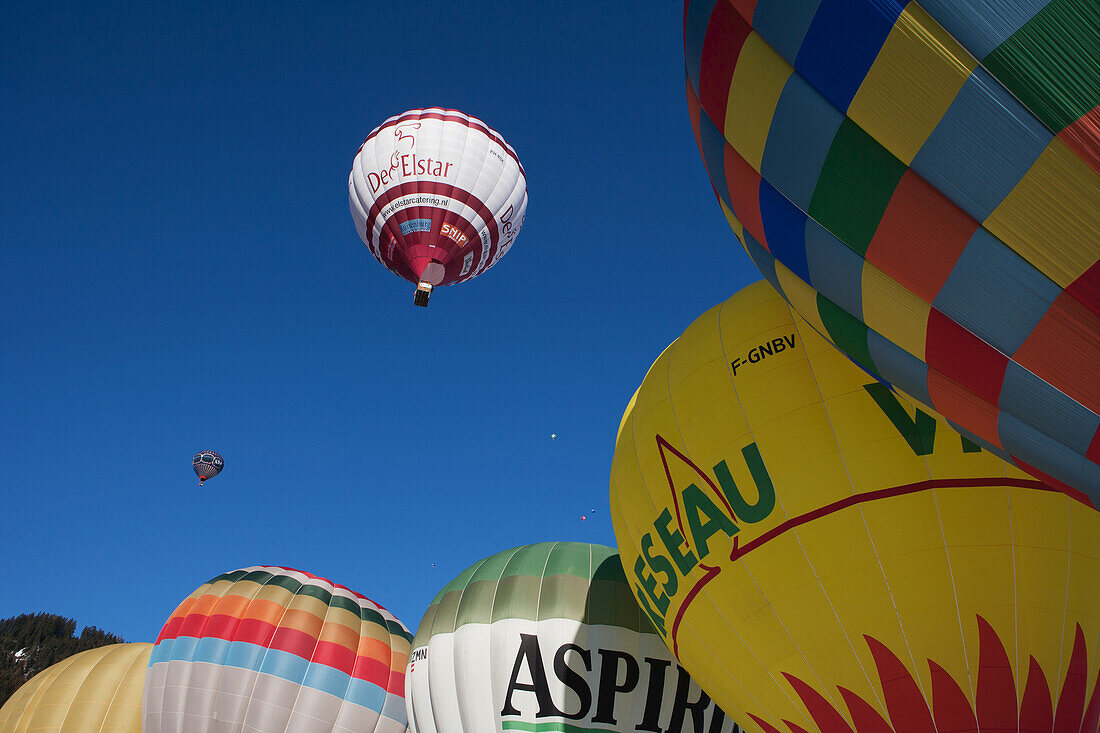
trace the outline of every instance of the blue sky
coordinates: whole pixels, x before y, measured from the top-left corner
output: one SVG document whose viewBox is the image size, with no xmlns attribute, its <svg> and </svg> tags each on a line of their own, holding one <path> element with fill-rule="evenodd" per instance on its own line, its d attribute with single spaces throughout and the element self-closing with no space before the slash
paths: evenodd
<svg viewBox="0 0 1100 733">
<path fill-rule="evenodd" d="M 470 563 L 509 547 L 552 539 L 615 544 L 607 509 L 608 477 L 618 419 L 653 358 L 699 314 L 759 277 L 721 216 L 696 149 L 685 104 L 680 2 L 453 3 L 412 2 L 228 3 L 5 2 L 0 8 L 0 240 L 2 246 L 2 450 L 5 517 L 0 542 L 0 618 L 36 610 L 60 613 L 138 641 L 152 640 L 175 605 L 214 574 L 252 564 L 288 565 L 323 575 L 376 599 L 414 629 L 435 593 Z M 523 232 L 501 264 L 472 282 L 437 291 L 428 310 L 412 307 L 412 286 L 384 270 L 359 241 L 347 206 L 347 175 L 359 143 L 389 115 L 422 106 L 449 106 L 482 118 L 512 144 L 526 168 L 530 200 Z M 227 461 L 224 473 L 199 489 L 189 459 L 199 449 L 219 450 Z"/>
</svg>

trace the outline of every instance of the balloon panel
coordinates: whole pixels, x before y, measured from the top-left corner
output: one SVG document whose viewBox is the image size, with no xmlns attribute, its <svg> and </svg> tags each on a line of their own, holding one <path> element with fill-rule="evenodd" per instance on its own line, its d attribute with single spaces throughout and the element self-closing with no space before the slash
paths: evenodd
<svg viewBox="0 0 1100 733">
<path fill-rule="evenodd" d="M 307 573 L 279 567 L 251 567 L 223 574 L 197 589 L 176 609 L 163 628 L 150 658 L 144 704 L 145 733 L 164 731 L 204 731 L 217 720 L 217 725 L 251 726 L 264 731 L 300 730 L 405 732 L 404 671 L 411 635 L 390 612 L 354 591 Z"/>
<path fill-rule="evenodd" d="M 415 283 L 422 280 L 438 286 L 465 281 L 492 267 L 510 248 L 523 224 L 527 200 L 525 176 L 514 150 L 497 133 L 480 120 L 457 111 L 433 108 L 410 111 L 390 118 L 371 133 L 356 154 L 349 180 L 350 207 L 359 235 L 374 256 L 396 275 Z"/>
<path fill-rule="evenodd" d="M 0 708 L 0 729 L 6 733 L 81 733 L 85 731 L 111 731 L 117 733 L 141 733 L 141 700 L 146 668 L 153 644 L 145 643 L 129 643 L 104 646 L 73 655 L 40 672 L 25 683 Z"/>
<path fill-rule="evenodd" d="M 409 661 L 407 698 L 411 728 L 420 733 L 490 732 L 515 730 L 696 731 L 731 732 L 734 726 L 677 664 L 632 597 L 617 554 L 609 547 L 565 542 L 525 546 L 494 555 L 470 567 L 435 596 L 418 629 Z"/>
<path fill-rule="evenodd" d="M 798 5 L 769 0 L 749 4 L 692 0 L 684 8 L 688 108 L 711 182 L 734 231 L 761 271 L 809 321 L 854 359 L 1039 478 L 1064 482 L 1100 501 L 1100 383 L 1094 365 L 1100 357 L 1100 177 L 1097 164 L 1100 87 L 1094 49 L 1078 38 L 1094 34 L 1096 3 L 909 3 L 828 0 Z"/>
<path fill-rule="evenodd" d="M 1079 498 L 1028 476 L 954 431 L 940 416 L 917 406 L 870 377 L 822 338 L 767 283 L 757 283 L 699 317 L 654 363 L 623 415 L 611 469 L 611 518 L 633 592 L 682 665 L 729 715 L 752 730 L 836 730 L 840 718 L 855 731 L 881 730 L 868 721 L 887 721 L 898 730 L 925 719 L 954 730 L 969 715 L 994 728 L 998 711 L 1031 721 L 1040 691 L 1079 725 L 1100 709 L 1098 681 L 1100 638 L 1100 515 Z"/>
</svg>

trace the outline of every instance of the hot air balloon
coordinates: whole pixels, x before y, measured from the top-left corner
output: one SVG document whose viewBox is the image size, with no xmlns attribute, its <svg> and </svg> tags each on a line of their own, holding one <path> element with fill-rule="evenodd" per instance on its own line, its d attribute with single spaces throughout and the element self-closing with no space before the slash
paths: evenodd
<svg viewBox="0 0 1100 733">
<path fill-rule="evenodd" d="M 470 280 L 493 266 L 510 249 L 523 224 L 527 202 L 525 174 L 515 152 L 498 133 L 479 119 L 455 110 L 430 108 L 412 110 L 390 118 L 371 132 L 356 154 L 349 179 L 350 208 L 358 233 L 374 257 L 395 274 L 417 285 L 413 303 L 425 307 L 434 287 Z"/>
<path fill-rule="evenodd" d="M 612 523 L 633 592 L 678 659 L 705 691 L 746 730 L 766 733 L 1003 730 L 1100 731 L 1100 515 L 1081 494 L 1042 483 L 959 435 L 942 420 L 870 377 L 822 338 L 766 283 L 756 283 L 704 314 L 658 357 L 627 407 L 617 437 L 610 478 Z"/>
<path fill-rule="evenodd" d="M 683 14 L 688 106 L 707 173 L 733 230 L 760 271 L 811 324 L 861 365 L 966 431 L 985 447 L 1048 483 L 1057 481 L 1100 498 L 1100 169 L 1100 4 L 1083 0 L 933 0 L 917 3 L 869 0 L 826 0 L 793 4 L 779 0 L 687 0 Z"/>
<path fill-rule="evenodd" d="M 288 568 L 256 566 L 225 573 L 201 586 L 178 606 L 160 632 L 149 663 L 143 701 L 144 733 L 195 733 L 214 730 L 256 730 L 266 733 L 311 732 L 402 733 L 407 730 L 404 695 L 404 672 L 411 634 L 392 614 L 366 597 L 317 576 Z"/>
<path fill-rule="evenodd" d="M 149 643 L 126 643 L 103 646 L 75 654 L 43 670 L 22 685 L 0 708 L 0 731 L 7 733 L 82 733 L 89 731 L 110 731 L 114 733 L 142 733 L 141 702 L 145 671 L 152 647 Z"/>
<path fill-rule="evenodd" d="M 218 475 L 222 470 L 224 466 L 224 462 L 221 455 L 212 451 L 201 451 L 193 456 L 193 468 L 199 479 L 200 487 L 208 479 Z"/>
<path fill-rule="evenodd" d="M 612 548 L 573 542 L 551 542 L 518 547 L 476 562 L 443 588 L 430 605 L 414 637 L 407 675 L 407 695 L 411 729 L 419 733 L 490 733 L 505 731 L 645 731 L 730 733 L 735 727 L 676 663 L 632 597 L 618 557 Z"/>
</svg>

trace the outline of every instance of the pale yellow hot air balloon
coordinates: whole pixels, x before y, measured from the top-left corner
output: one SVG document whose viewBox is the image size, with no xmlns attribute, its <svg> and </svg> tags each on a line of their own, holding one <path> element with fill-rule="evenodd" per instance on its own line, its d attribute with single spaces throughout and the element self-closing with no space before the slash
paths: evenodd
<svg viewBox="0 0 1100 733">
<path fill-rule="evenodd" d="M 55 664 L 31 678 L 0 709 L 0 733 L 142 733 L 142 694 L 146 670 L 153 645 L 148 643 L 124 643 L 105 646 L 78 653 Z"/>
</svg>

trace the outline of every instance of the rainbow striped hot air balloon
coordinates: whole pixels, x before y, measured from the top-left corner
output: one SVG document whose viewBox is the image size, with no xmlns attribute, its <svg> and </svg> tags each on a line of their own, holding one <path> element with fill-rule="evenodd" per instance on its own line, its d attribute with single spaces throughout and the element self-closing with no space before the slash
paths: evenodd
<svg viewBox="0 0 1100 733">
<path fill-rule="evenodd" d="M 148 668 L 143 705 L 144 733 L 181 733 L 246 729 L 274 733 L 292 730 L 307 733 L 402 733 L 407 730 L 404 691 L 404 671 L 412 635 L 390 612 L 360 594 L 315 575 L 283 567 L 256 566 L 225 573 L 204 584 L 182 602 L 165 624 L 155 644 Z"/>
<path fill-rule="evenodd" d="M 688 0 L 683 11 L 688 107 L 707 172 L 730 224 L 761 272 L 811 324 L 862 366 L 938 412 L 971 439 L 1045 481 L 1069 484 L 1100 505 L 1100 156 L 1100 3 L 1090 0 L 809 0 Z"/>
</svg>

